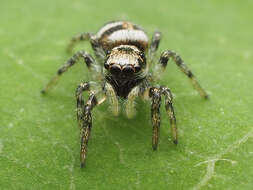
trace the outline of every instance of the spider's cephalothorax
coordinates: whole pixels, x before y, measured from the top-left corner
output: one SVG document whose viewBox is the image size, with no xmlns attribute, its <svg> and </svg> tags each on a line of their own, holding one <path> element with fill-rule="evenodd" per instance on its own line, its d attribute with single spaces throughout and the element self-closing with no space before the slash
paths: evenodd
<svg viewBox="0 0 253 190">
<path fill-rule="evenodd" d="M 128 45 L 121 45 L 112 49 L 111 51 L 108 55 L 106 60 L 104 64 L 105 69 L 107 70 L 105 74 L 105 79 L 113 86 L 115 91 L 116 91 L 117 96 L 124 98 L 126 98 L 129 93 L 133 87 L 137 85 L 145 79 L 145 75 L 146 62 L 144 53 L 137 48 L 136 46 Z"/>
<path fill-rule="evenodd" d="M 181 70 L 190 80 L 195 88 L 203 98 L 209 97 L 199 84 L 193 74 L 184 63 L 180 56 L 173 51 L 167 50 L 162 53 L 158 61 L 156 61 L 154 56 L 158 48 L 161 36 L 161 32 L 155 32 L 150 41 L 144 31 L 138 26 L 132 23 L 124 21 L 114 21 L 106 24 L 95 34 L 89 33 L 83 33 L 73 37 L 68 47 L 69 53 L 77 42 L 87 40 L 89 41 L 96 55 L 96 60 L 91 55 L 84 51 L 79 51 L 72 56 L 58 71 L 56 75 L 41 92 L 46 93 L 57 81 L 61 75 L 82 58 L 90 71 L 93 81 L 81 83 L 76 90 L 77 110 L 77 117 L 80 129 L 81 143 L 80 159 L 82 168 L 84 166 L 86 158 L 87 147 L 92 125 L 92 119 L 91 112 L 94 106 L 101 104 L 106 100 L 109 101 L 113 115 L 118 115 L 119 111 L 119 98 L 125 99 L 126 103 L 124 103 L 126 116 L 130 118 L 134 116 L 135 112 L 134 102 L 136 97 L 140 97 L 151 101 L 151 119 L 153 128 L 152 145 L 155 151 L 158 145 L 160 124 L 160 112 L 161 96 L 165 96 L 165 108 L 170 120 L 172 137 L 175 144 L 178 144 L 178 138 L 175 115 L 172 103 L 172 94 L 169 88 L 153 84 L 154 82 L 166 68 L 168 60 L 172 59 Z M 91 94 L 85 104 L 82 95 L 84 91 L 87 91 Z"/>
</svg>

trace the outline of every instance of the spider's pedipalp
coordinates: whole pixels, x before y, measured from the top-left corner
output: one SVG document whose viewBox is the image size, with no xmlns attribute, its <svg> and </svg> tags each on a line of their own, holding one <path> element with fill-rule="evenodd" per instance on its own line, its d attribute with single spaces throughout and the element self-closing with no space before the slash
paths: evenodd
<svg viewBox="0 0 253 190">
<path fill-rule="evenodd" d="M 127 117 L 129 118 L 133 118 L 134 117 L 136 113 L 135 106 L 135 99 L 139 96 L 140 90 L 140 86 L 137 86 L 133 88 L 128 95 L 125 107 L 126 108 L 125 112 Z"/>
<path fill-rule="evenodd" d="M 119 114 L 119 104 L 117 96 L 113 87 L 110 83 L 106 82 L 104 86 L 104 90 L 105 92 L 110 105 L 111 112 L 112 112 L 114 116 L 118 116 Z"/>
</svg>

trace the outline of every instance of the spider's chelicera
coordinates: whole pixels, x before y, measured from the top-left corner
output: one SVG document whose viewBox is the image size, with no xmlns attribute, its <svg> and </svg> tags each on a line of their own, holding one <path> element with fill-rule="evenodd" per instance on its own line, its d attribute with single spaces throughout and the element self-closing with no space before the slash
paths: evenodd
<svg viewBox="0 0 253 190">
<path fill-rule="evenodd" d="M 154 85 L 154 81 L 157 80 L 166 67 L 169 59 L 172 59 L 180 69 L 190 80 L 195 88 L 203 98 L 208 98 L 207 94 L 199 84 L 193 74 L 188 68 L 178 54 L 173 51 L 169 50 L 164 51 L 156 62 L 154 56 L 158 48 L 161 37 L 161 32 L 154 32 L 150 42 L 148 37 L 141 27 L 132 23 L 124 21 L 115 21 L 105 24 L 96 34 L 88 33 L 83 33 L 73 37 L 67 49 L 71 52 L 75 44 L 80 41 L 89 41 L 96 55 L 96 60 L 85 51 L 79 51 L 72 56 L 58 71 L 56 75 L 41 92 L 46 93 L 56 82 L 58 78 L 72 66 L 76 64 L 81 59 L 83 59 L 91 73 L 93 81 L 81 83 L 76 89 L 77 111 L 77 119 L 80 127 L 81 145 L 80 155 L 81 167 L 85 165 L 88 141 L 90 136 L 92 125 L 92 117 L 91 112 L 93 108 L 107 100 L 109 101 L 113 115 L 117 116 L 119 113 L 119 98 L 126 99 L 125 110 L 126 115 L 129 119 L 135 115 L 135 100 L 137 96 L 151 101 L 151 117 L 153 129 L 152 142 L 153 149 L 156 150 L 158 145 L 160 122 L 160 111 L 161 97 L 165 96 L 165 108 L 170 119 L 171 131 L 174 144 L 178 144 L 178 136 L 176 124 L 176 119 L 172 102 L 173 98 L 170 89 L 164 86 Z M 89 93 L 88 101 L 84 102 L 82 93 L 87 90 Z"/>
</svg>

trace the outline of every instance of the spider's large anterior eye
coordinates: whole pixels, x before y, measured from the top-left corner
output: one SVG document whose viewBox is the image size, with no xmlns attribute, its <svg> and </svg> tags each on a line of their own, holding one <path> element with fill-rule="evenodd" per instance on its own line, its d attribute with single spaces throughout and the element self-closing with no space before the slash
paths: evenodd
<svg viewBox="0 0 253 190">
<path fill-rule="evenodd" d="M 132 66 L 126 66 L 123 68 L 123 72 L 126 74 L 131 74 L 135 71 L 134 70 Z"/>
<path fill-rule="evenodd" d="M 117 75 L 121 73 L 121 71 L 120 67 L 114 64 L 114 66 L 113 64 L 110 68 L 110 71 L 112 74 Z"/>
</svg>

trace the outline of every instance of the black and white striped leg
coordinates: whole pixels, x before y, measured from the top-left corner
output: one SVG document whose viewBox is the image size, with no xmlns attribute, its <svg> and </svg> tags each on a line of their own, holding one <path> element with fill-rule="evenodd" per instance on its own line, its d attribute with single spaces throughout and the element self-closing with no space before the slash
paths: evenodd
<svg viewBox="0 0 253 190">
<path fill-rule="evenodd" d="M 77 116 L 78 124 L 80 128 L 80 136 L 81 140 L 80 153 L 80 157 L 81 167 L 85 166 L 86 155 L 87 151 L 88 141 L 90 136 L 92 125 L 92 117 L 91 112 L 95 105 L 98 105 L 104 102 L 106 99 L 104 92 L 102 90 L 98 92 L 94 93 L 93 90 L 93 85 L 96 85 L 91 82 L 87 83 L 86 81 L 85 83 L 81 83 L 77 88 L 76 91 L 77 111 Z M 90 94 L 90 95 L 86 103 L 85 105 L 84 103 L 83 96 L 83 92 L 84 92 L 89 90 Z"/>
<path fill-rule="evenodd" d="M 41 92 L 41 93 L 45 93 L 56 84 L 61 75 L 65 72 L 72 66 L 76 64 L 80 59 L 80 58 L 84 58 L 83 59 L 89 69 L 93 63 L 94 65 L 95 63 L 95 61 L 93 57 L 84 51 L 79 51 L 76 53 L 57 71 L 56 76 L 55 76 L 50 80 L 46 86 Z"/>
<path fill-rule="evenodd" d="M 88 141 L 90 136 L 92 125 L 92 117 L 91 112 L 94 107 L 97 103 L 97 101 L 94 94 L 91 94 L 88 99 L 87 103 L 84 105 L 83 110 L 83 115 L 82 115 L 80 123 L 81 123 L 80 135 L 81 139 L 80 152 L 80 157 L 81 167 L 84 167 L 85 165 L 86 155 L 87 151 Z"/>
<path fill-rule="evenodd" d="M 90 89 L 90 84 L 86 82 L 84 83 L 82 83 L 77 87 L 76 92 L 77 109 L 77 119 L 80 129 L 82 125 L 82 117 L 84 113 L 83 112 L 84 103 L 83 96 L 83 92 L 91 90 Z"/>
<path fill-rule="evenodd" d="M 106 82 L 104 86 L 104 89 L 108 100 L 110 105 L 110 110 L 111 108 L 112 113 L 114 116 L 118 116 L 119 114 L 120 108 L 118 98 L 116 93 L 113 87 L 110 83 Z"/>
<path fill-rule="evenodd" d="M 77 118 L 80 129 L 81 146 L 80 147 L 80 157 L 81 167 L 84 167 L 85 163 L 87 148 L 89 138 L 91 130 L 92 125 L 91 114 L 91 110 L 95 101 L 93 101 L 91 100 L 95 97 L 94 96 L 92 93 L 90 96 L 86 104 L 87 105 L 84 105 L 83 94 L 83 92 L 89 90 L 89 83 L 82 83 L 77 87 L 76 91 L 77 111 Z"/>
<path fill-rule="evenodd" d="M 173 142 L 176 144 L 178 144 L 178 135 L 176 123 L 176 119 L 173 106 L 173 97 L 171 92 L 169 88 L 165 87 L 161 87 L 162 93 L 165 97 L 165 108 L 170 120 L 171 130 Z"/>
<path fill-rule="evenodd" d="M 72 38 L 68 46 L 67 47 L 67 52 L 70 53 L 71 53 L 74 47 L 78 42 L 83 41 L 90 41 L 91 39 L 91 33 L 83 32 L 85 33 L 78 34 L 73 37 Z"/>
<path fill-rule="evenodd" d="M 176 119 L 173 106 L 172 100 L 173 100 L 171 91 L 166 87 L 162 87 L 158 88 L 157 87 L 153 87 L 149 89 L 149 97 L 150 97 L 152 101 L 151 106 L 151 116 L 153 129 L 152 144 L 154 150 L 156 150 L 159 142 L 160 121 L 160 111 L 161 99 L 161 95 L 164 95 L 165 97 L 165 105 L 166 111 L 170 119 L 171 129 L 173 141 L 176 144 L 178 144 L 178 136 L 176 123 Z"/>
<path fill-rule="evenodd" d="M 162 53 L 160 57 L 159 63 L 164 69 L 167 65 L 167 63 L 170 58 L 174 59 L 173 60 L 176 64 L 181 70 L 185 75 L 187 75 L 193 85 L 193 86 L 199 93 L 202 97 L 207 99 L 208 98 L 208 94 L 205 91 L 200 85 L 195 77 L 191 71 L 186 65 L 182 59 L 176 52 L 169 50 L 167 50 Z"/>
<path fill-rule="evenodd" d="M 161 38 L 161 33 L 157 31 L 155 32 L 154 33 L 152 37 L 151 43 L 149 49 L 149 53 L 148 51 L 149 55 L 149 56 L 152 60 L 153 58 L 153 57 L 159 46 L 159 45 Z"/>
<path fill-rule="evenodd" d="M 150 88 L 149 92 L 149 96 L 152 100 L 151 105 L 151 119 L 153 128 L 152 143 L 153 150 L 156 150 L 158 145 L 159 140 L 160 126 L 160 112 L 161 96 L 161 92 L 160 88 L 152 87 L 154 88 Z"/>
<path fill-rule="evenodd" d="M 84 167 L 85 165 L 86 155 L 87 151 L 88 141 L 90 136 L 92 125 L 92 117 L 91 112 L 93 108 L 97 103 L 97 100 L 94 93 L 91 93 L 85 105 L 84 103 L 82 93 L 87 90 L 89 90 L 89 84 L 87 83 L 83 83 L 79 85 L 76 91 L 77 107 L 77 117 L 80 128 L 80 136 L 81 140 L 80 151 L 80 157 L 81 167 Z"/>
<path fill-rule="evenodd" d="M 79 34 L 73 37 L 70 42 L 68 46 L 67 47 L 67 52 L 70 53 L 71 53 L 74 47 L 78 42 L 85 41 L 89 41 L 93 49 L 96 56 L 101 60 L 103 60 L 105 58 L 106 54 L 101 46 L 98 41 L 95 35 L 94 35 L 90 33 L 85 32 L 80 34 Z"/>
</svg>

